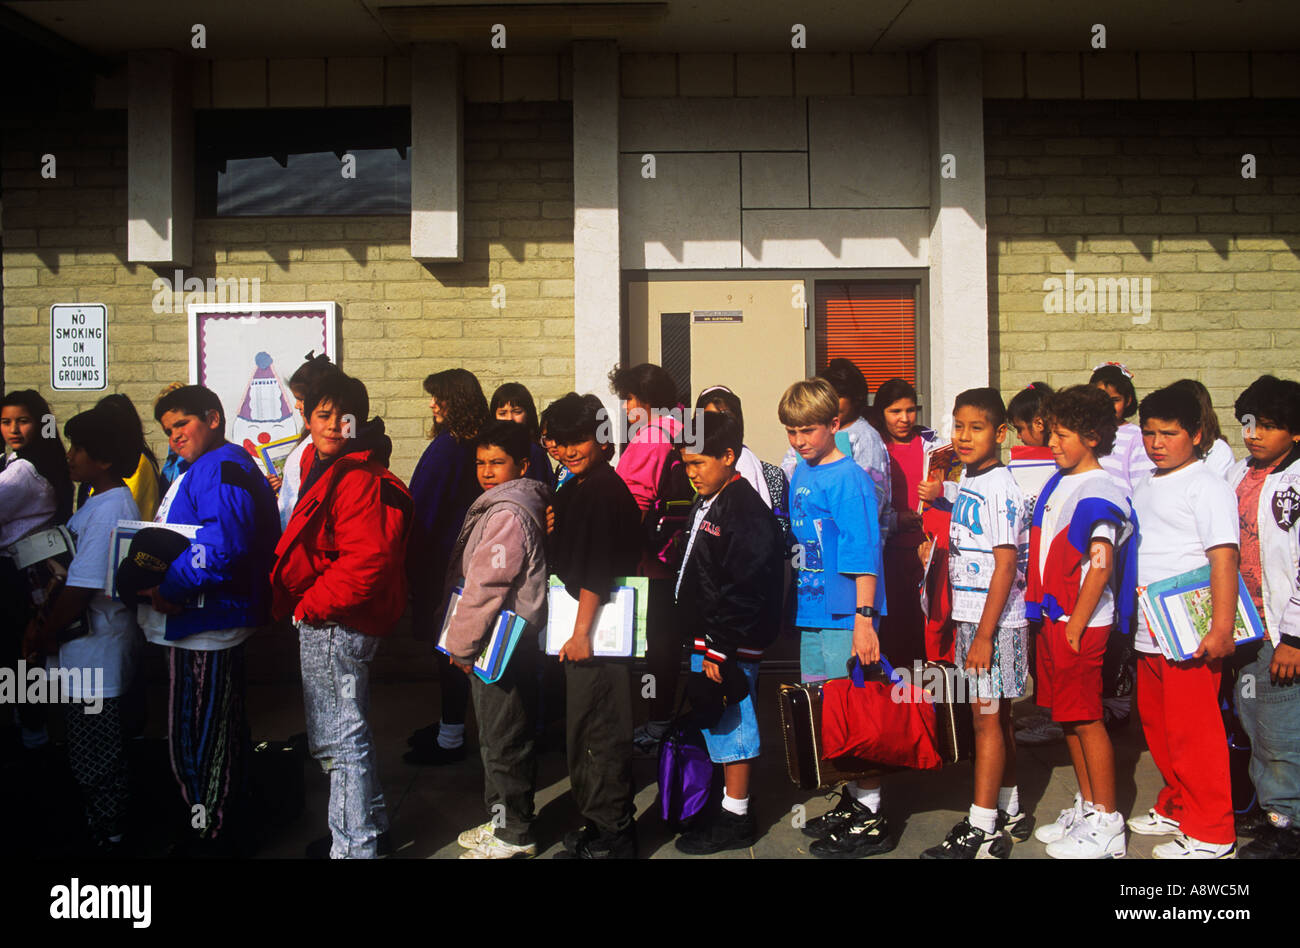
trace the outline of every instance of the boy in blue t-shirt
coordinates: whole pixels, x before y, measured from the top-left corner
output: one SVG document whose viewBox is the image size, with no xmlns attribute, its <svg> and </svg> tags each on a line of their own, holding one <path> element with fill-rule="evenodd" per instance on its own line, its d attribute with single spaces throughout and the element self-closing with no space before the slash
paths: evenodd
<svg viewBox="0 0 1300 948">
<path fill-rule="evenodd" d="M 880 660 L 880 650 L 874 618 L 884 613 L 884 585 L 880 580 L 882 543 L 874 486 L 869 476 L 835 446 L 840 403 L 833 387 L 825 379 L 815 378 L 795 383 L 784 394 L 777 410 L 792 447 L 806 463 L 797 466 L 791 483 L 791 525 L 795 541 L 793 565 L 796 570 L 796 625 L 800 630 L 800 669 L 803 682 L 819 682 L 846 676 L 852 656 L 866 666 Z M 825 815 L 808 821 L 803 831 L 817 840 L 809 848 L 814 855 L 832 858 L 850 858 L 889 852 L 896 844 L 880 811 L 880 779 L 847 783 L 839 803 Z"/>
</svg>

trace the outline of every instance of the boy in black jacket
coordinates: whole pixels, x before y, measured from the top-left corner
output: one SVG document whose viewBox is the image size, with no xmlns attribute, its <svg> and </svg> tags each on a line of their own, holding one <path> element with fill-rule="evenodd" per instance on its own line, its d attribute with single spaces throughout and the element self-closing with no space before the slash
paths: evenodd
<svg viewBox="0 0 1300 948">
<path fill-rule="evenodd" d="M 760 746 L 755 704 L 761 651 L 776 639 L 780 623 L 783 571 L 783 539 L 780 524 L 755 489 L 734 470 L 742 448 L 740 428 L 732 417 L 719 413 L 701 413 L 702 443 L 700 454 L 683 453 L 683 462 L 698 495 L 691 512 L 688 545 L 675 587 L 680 617 L 693 640 L 691 693 L 694 710 L 705 715 L 703 734 L 712 761 L 725 765 L 725 788 L 720 811 L 701 828 L 684 834 L 675 844 L 680 851 L 694 856 L 754 845 L 756 825 L 748 810 L 751 763 L 759 754 Z"/>
</svg>

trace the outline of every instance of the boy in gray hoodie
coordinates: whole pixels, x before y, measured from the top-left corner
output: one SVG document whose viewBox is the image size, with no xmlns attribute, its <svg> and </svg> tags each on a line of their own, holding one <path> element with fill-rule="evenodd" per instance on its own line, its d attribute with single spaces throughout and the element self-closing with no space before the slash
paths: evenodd
<svg viewBox="0 0 1300 948">
<path fill-rule="evenodd" d="M 450 660 L 469 676 L 485 776 L 485 803 L 492 818 L 459 836 L 458 843 L 467 850 L 460 858 L 477 859 L 528 858 L 536 855 L 537 847 L 531 833 L 536 775 L 535 720 L 539 632 L 546 626 L 547 578 L 545 551 L 545 512 L 551 490 L 541 482 L 527 477 L 530 447 L 526 427 L 506 420 L 489 423 L 476 440 L 476 473 L 483 492 L 469 508 L 450 559 L 447 588 L 463 587 L 463 594 L 448 627 L 446 645 Z M 472 665 L 485 648 L 503 610 L 509 609 L 524 619 L 528 624 L 501 678 L 489 685 L 472 673 Z"/>
</svg>

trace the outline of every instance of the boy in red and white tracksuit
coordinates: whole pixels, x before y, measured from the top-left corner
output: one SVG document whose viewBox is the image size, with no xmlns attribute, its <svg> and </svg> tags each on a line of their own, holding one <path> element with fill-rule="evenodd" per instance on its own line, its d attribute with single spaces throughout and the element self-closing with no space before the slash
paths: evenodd
<svg viewBox="0 0 1300 948">
<path fill-rule="evenodd" d="M 1191 659 L 1173 662 L 1162 654 L 1141 610 L 1135 646 L 1138 656 L 1136 702 L 1147 744 L 1165 782 L 1154 805 L 1145 816 L 1131 817 L 1127 826 L 1137 834 L 1175 837 L 1153 848 L 1155 858 L 1190 859 L 1234 858 L 1236 853 L 1227 741 L 1219 704 L 1221 661 L 1234 653 L 1233 627 L 1237 608 L 1239 523 L 1236 498 L 1231 487 L 1200 459 L 1201 415 L 1196 396 L 1174 386 L 1148 394 L 1139 407 L 1145 450 L 1157 469 L 1134 486 L 1133 501 L 1139 524 L 1138 587 L 1209 566 L 1212 616 L 1209 630 Z"/>
<path fill-rule="evenodd" d="M 1081 859 L 1116 858 L 1126 855 L 1123 819 L 1117 809 L 1113 750 L 1103 719 L 1103 662 L 1113 627 L 1129 632 L 1135 604 L 1136 562 L 1134 555 L 1135 519 L 1130 501 L 1099 464 L 1113 446 L 1117 426 L 1108 397 L 1093 386 L 1078 385 L 1050 395 L 1044 405 L 1049 445 L 1058 469 L 1038 494 L 1031 523 L 1026 612 L 1030 621 L 1041 620 L 1037 651 L 1036 700 L 1063 727 L 1079 788 L 1072 807 L 1062 810 L 1056 822 L 1040 826 L 1035 834 L 1053 858 Z"/>
<path fill-rule="evenodd" d="M 291 616 L 300 636 L 300 652 L 310 751 L 330 775 L 329 826 L 332 858 L 375 858 L 388 823 L 368 722 L 369 668 L 381 638 L 389 633 L 405 609 L 407 585 L 403 563 L 413 504 L 403 483 L 386 469 L 392 446 L 380 418 L 358 425 L 368 414 L 368 397 L 363 383 L 341 374 L 322 380 L 303 402 L 312 444 L 303 454 L 300 496 L 276 550 L 277 561 L 272 572 L 273 613 L 278 620 Z"/>
</svg>

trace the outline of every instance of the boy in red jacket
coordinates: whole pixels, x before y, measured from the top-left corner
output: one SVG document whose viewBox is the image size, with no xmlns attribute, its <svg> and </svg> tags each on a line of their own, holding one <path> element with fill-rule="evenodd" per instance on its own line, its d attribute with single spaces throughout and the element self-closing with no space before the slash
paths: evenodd
<svg viewBox="0 0 1300 948">
<path fill-rule="evenodd" d="M 368 393 L 360 381 L 339 373 L 320 380 L 303 402 L 312 444 L 303 453 L 299 500 L 276 549 L 277 561 L 272 573 L 273 613 L 278 620 L 291 616 L 300 636 L 300 653 L 310 750 L 330 776 L 329 824 L 332 840 L 330 858 L 374 858 L 389 827 L 368 722 L 368 673 L 381 637 L 388 634 L 401 615 L 408 595 L 403 560 L 412 514 L 412 499 L 401 481 L 386 469 L 392 446 L 379 417 L 363 424 L 369 409 Z M 308 854 L 324 857 L 324 839 L 308 847 Z"/>
</svg>

